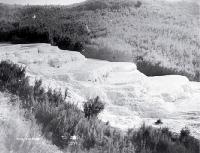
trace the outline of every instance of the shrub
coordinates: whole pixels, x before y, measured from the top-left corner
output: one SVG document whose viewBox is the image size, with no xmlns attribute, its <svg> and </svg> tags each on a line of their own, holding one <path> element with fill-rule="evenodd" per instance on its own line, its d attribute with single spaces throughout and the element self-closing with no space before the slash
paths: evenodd
<svg viewBox="0 0 200 153">
<path fill-rule="evenodd" d="M 82 42 L 76 42 L 74 46 L 74 49 L 72 50 L 79 51 L 81 52 L 84 48 L 84 46 Z"/>
<path fill-rule="evenodd" d="M 191 140 L 191 142 L 187 141 L 181 141 L 180 139 L 181 135 L 175 134 L 171 132 L 170 132 L 168 128 L 165 128 L 155 129 L 151 127 L 147 127 L 144 125 L 137 131 L 129 131 L 129 137 L 133 144 L 135 144 L 136 149 L 136 153 L 182 153 L 182 152 L 189 153 L 196 153 L 200 151 L 200 148 L 199 141 L 196 139 Z M 188 135 L 186 136 L 188 141 L 191 137 L 191 136 Z"/>
<path fill-rule="evenodd" d="M 183 128 L 180 132 L 180 134 L 179 139 L 181 143 L 186 147 L 189 152 L 199 152 L 200 150 L 200 145 L 199 147 L 200 142 L 197 140 L 192 138 L 192 136 L 190 134 L 190 130 L 187 128 Z"/>
<path fill-rule="evenodd" d="M 141 7 L 142 3 L 141 1 L 137 1 L 135 5 L 136 9 L 137 8 Z"/>
<path fill-rule="evenodd" d="M 16 64 L 11 63 L 13 62 L 7 61 L 2 61 L 0 64 L 0 86 L 2 87 L 2 91 L 4 89 L 6 89 L 12 92 L 16 93 L 19 89 L 20 86 L 18 85 L 20 85 L 25 81 L 23 80 L 25 77 L 25 68 L 21 67 Z"/>
<path fill-rule="evenodd" d="M 180 133 L 180 139 L 187 137 L 190 135 L 190 130 L 187 128 L 185 128 L 181 130 Z"/>
<path fill-rule="evenodd" d="M 155 123 L 155 125 L 158 125 L 163 124 L 163 123 L 161 119 L 158 119 Z"/>
<path fill-rule="evenodd" d="M 57 44 L 60 49 L 72 49 L 74 44 L 72 43 L 74 43 L 69 37 L 65 36 L 64 36 L 60 38 Z"/>
<path fill-rule="evenodd" d="M 99 97 L 94 98 L 96 99 L 91 99 L 84 104 L 84 113 L 86 118 L 90 119 L 92 117 L 97 117 L 100 112 L 103 111 L 104 107 L 104 103 L 101 101 Z"/>
</svg>

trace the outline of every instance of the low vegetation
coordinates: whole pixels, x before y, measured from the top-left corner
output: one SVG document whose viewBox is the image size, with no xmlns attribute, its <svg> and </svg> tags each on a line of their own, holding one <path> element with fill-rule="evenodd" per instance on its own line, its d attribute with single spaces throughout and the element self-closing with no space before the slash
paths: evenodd
<svg viewBox="0 0 200 153">
<path fill-rule="evenodd" d="M 0 94 L 0 142 L 1 153 L 62 153 L 59 148 L 54 145 L 53 145 L 43 137 L 41 135 L 40 127 L 35 123 L 35 119 L 33 118 L 32 114 L 29 113 L 29 120 L 28 120 L 24 117 L 26 112 L 24 110 L 20 109 L 19 104 L 20 103 L 17 97 L 7 94 Z M 12 103 L 10 101 L 10 95 L 12 98 Z M 14 103 L 16 104 L 14 106 L 13 103 Z"/>
<path fill-rule="evenodd" d="M 137 63 L 139 70 L 146 74 L 151 76 L 155 75 L 178 74 L 185 75 L 191 80 L 200 81 L 200 36 L 198 31 L 200 26 L 199 17 L 199 4 L 194 1 L 175 2 L 161 1 L 111 0 L 89 0 L 81 4 L 70 6 L 24 6 L 0 5 L 0 41 L 9 41 L 17 43 L 46 42 L 57 45 L 62 49 L 66 49 L 84 51 L 83 54 L 89 57 L 104 59 L 112 61 L 132 61 Z"/>
<path fill-rule="evenodd" d="M 131 129 L 128 133 L 129 136 L 131 136 L 130 140 L 136 147 L 136 152 L 145 153 L 177 153 L 181 152 L 180 153 L 186 152 L 190 153 L 195 152 L 193 153 L 198 153 L 200 148 L 199 149 L 199 144 L 198 140 L 193 139 L 190 135 L 188 130 L 187 129 L 183 129 L 180 134 L 181 135 L 177 135 L 169 131 L 168 128 L 165 128 L 155 129 L 151 127 L 142 126 L 137 132 L 132 131 L 134 132 L 132 133 Z"/>
<path fill-rule="evenodd" d="M 131 129 L 125 134 L 119 130 L 112 127 L 108 123 L 104 123 L 98 119 L 98 115 L 104 107 L 104 105 L 98 97 L 85 103 L 83 112 L 77 106 L 70 102 L 64 101 L 68 95 L 66 90 L 64 97 L 60 92 L 51 89 L 45 90 L 42 86 L 42 81 L 40 80 L 35 82 L 35 85 L 31 86 L 29 84 L 28 79 L 25 75 L 25 69 L 8 61 L 2 61 L 0 64 L 0 86 L 1 92 L 8 92 L 18 97 L 21 100 L 11 100 L 13 104 L 17 104 L 19 102 L 20 107 L 26 112 L 25 114 L 26 119 L 30 120 L 32 115 L 41 128 L 42 134 L 54 144 L 62 149 L 70 152 L 95 153 L 162 153 L 199 153 L 200 145 L 199 141 L 190 135 L 189 130 L 185 129 L 182 130 L 180 135 L 170 132 L 167 128 L 161 129 L 155 129 L 151 127 L 143 126 L 137 130 Z"/>
<path fill-rule="evenodd" d="M 28 82 L 28 77 L 25 76 L 25 69 L 17 65 L 7 61 L 2 61 L 0 64 L 0 87 L 2 93 L 6 91 L 19 97 L 20 99 L 20 106 L 28 112 L 31 112 L 35 118 L 36 122 L 42 127 L 42 132 L 45 137 L 50 140 L 56 145 L 63 149 L 70 150 L 74 150 L 80 152 L 92 152 L 90 153 L 99 152 L 108 152 L 109 150 L 114 153 L 126 151 L 128 146 L 121 144 L 125 143 L 121 132 L 115 129 L 114 129 L 97 119 L 98 113 L 105 107 L 98 97 L 94 100 L 90 100 L 85 103 L 85 112 L 81 111 L 77 106 L 72 103 L 64 101 L 67 95 L 67 90 L 64 97 L 59 91 L 48 89 L 46 92 L 42 85 L 42 80 L 36 81 L 34 86 L 30 86 Z M 76 136 L 77 138 L 76 142 L 71 142 L 71 136 Z M 132 152 L 134 150 L 133 144 L 131 145 Z"/>
</svg>

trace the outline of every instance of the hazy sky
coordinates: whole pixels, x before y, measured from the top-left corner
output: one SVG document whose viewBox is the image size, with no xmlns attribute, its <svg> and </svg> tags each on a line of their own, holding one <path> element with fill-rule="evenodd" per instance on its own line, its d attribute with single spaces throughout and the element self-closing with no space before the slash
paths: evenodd
<svg viewBox="0 0 200 153">
<path fill-rule="evenodd" d="M 0 3 L 16 4 L 21 4 L 25 5 L 23 4 L 39 5 L 43 5 L 47 4 L 50 5 L 48 4 L 61 5 L 67 5 L 75 3 L 77 3 L 85 1 L 86 0 L 0 0 Z"/>
</svg>

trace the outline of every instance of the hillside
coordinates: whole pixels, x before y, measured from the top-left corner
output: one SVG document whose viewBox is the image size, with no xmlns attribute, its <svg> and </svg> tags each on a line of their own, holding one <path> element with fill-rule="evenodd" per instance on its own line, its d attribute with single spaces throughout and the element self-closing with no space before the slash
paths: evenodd
<svg viewBox="0 0 200 153">
<path fill-rule="evenodd" d="M 190 129 L 192 135 L 193 135 L 200 140 L 200 127 L 199 123 L 200 115 L 200 82 L 190 82 L 185 76 L 164 76 L 148 77 L 138 71 L 136 66 L 134 63 L 124 62 L 111 62 L 102 60 L 98 60 L 86 58 L 82 55 L 80 53 L 61 50 L 54 46 L 50 46 L 49 44 L 21 44 L 16 45 L 4 44 L 0 44 L 0 60 L 10 60 L 26 67 L 27 76 L 29 76 L 30 83 L 34 85 L 35 78 L 39 78 L 43 80 L 43 87 L 61 90 L 64 96 L 65 89 L 68 89 L 68 96 L 66 99 L 76 104 L 81 109 L 83 109 L 83 103 L 89 99 L 99 97 L 106 103 L 104 111 L 100 114 L 99 118 L 105 122 L 109 122 L 111 126 L 118 128 L 125 131 L 130 128 L 135 127 L 139 127 L 144 122 L 149 125 L 154 125 L 154 122 L 160 117 L 163 121 L 163 127 L 167 127 L 176 133 L 186 126 Z"/>
<path fill-rule="evenodd" d="M 48 42 L 54 45 L 58 45 L 62 49 L 66 49 L 82 51 L 85 56 L 100 59 L 105 59 L 111 61 L 132 61 L 136 63 L 140 71 L 150 76 L 172 74 L 179 74 L 187 76 L 191 80 L 200 81 L 200 38 L 199 29 L 200 25 L 199 18 L 200 18 L 199 5 L 194 1 L 182 1 L 172 2 L 155 0 L 157 1 L 146 0 L 141 2 L 132 0 L 89 0 L 81 4 L 69 7 L 61 6 L 9 6 L 1 5 L 0 18 L 0 35 L 1 41 L 11 41 L 15 43 L 40 42 Z"/>
<path fill-rule="evenodd" d="M 6 123 L 11 126 L 7 129 L 3 123 L 0 127 L 0 134 L 6 133 L 0 138 L 3 149 L 17 153 L 37 152 L 37 147 L 42 148 L 38 151 L 49 152 L 57 152 L 57 147 L 45 143 L 47 139 L 67 153 L 171 153 L 199 153 L 199 141 L 200 133 L 199 128 L 200 106 L 199 102 L 200 96 L 200 83 L 196 82 L 190 82 L 186 77 L 180 76 L 168 76 L 148 77 L 137 70 L 135 64 L 130 62 L 111 62 L 102 60 L 88 59 L 79 53 L 61 50 L 56 47 L 49 44 L 20 44 L 16 45 L 8 44 L 0 44 L 0 91 L 5 93 L 9 92 L 10 99 L 1 104 L 11 107 L 0 111 L 0 123 L 1 121 L 1 116 L 10 118 Z M 29 121 L 34 130 L 35 122 L 39 125 L 39 129 L 32 135 L 31 131 L 24 136 L 29 139 L 34 138 L 39 131 L 42 134 L 41 141 L 30 141 L 32 147 L 27 147 L 29 141 L 23 141 L 24 143 L 18 143 L 15 138 L 19 135 L 24 138 L 21 132 L 25 129 L 29 129 Z M 0 101 L 4 101 L 3 95 L 0 93 Z M 99 115 L 94 113 L 100 109 L 102 110 Z M 19 105 L 20 107 L 16 110 L 11 108 Z M 21 113 L 21 120 L 15 120 Z M 22 122 L 24 116 L 27 122 Z M 146 125 L 139 126 L 145 121 Z"/>
<path fill-rule="evenodd" d="M 199 32 L 200 22 L 199 4 L 194 0 L 143 0 L 139 1 L 133 0 L 88 0 L 83 3 L 69 6 L 29 6 L 0 4 L 0 143 L 0 152 L 7 153 L 37 153 L 42 152 L 49 153 L 53 152 L 74 153 L 149 153 L 200 153 L 200 123 L 200 82 L 194 82 L 189 80 L 200 81 L 200 36 Z M 184 76 L 167 74 L 180 74 Z"/>
</svg>

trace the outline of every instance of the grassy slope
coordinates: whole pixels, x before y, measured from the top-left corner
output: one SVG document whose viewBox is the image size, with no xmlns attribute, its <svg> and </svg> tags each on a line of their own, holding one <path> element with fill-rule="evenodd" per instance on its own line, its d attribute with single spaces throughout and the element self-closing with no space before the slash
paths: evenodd
<svg viewBox="0 0 200 153">
<path fill-rule="evenodd" d="M 78 50 L 82 47 L 73 47 L 81 45 L 75 45 L 76 42 L 81 42 L 87 50 L 83 54 L 90 57 L 115 61 L 135 61 L 138 65 L 138 69 L 148 75 L 181 74 L 188 76 L 192 80 L 200 81 L 200 39 L 199 30 L 200 24 L 199 20 L 200 16 L 199 7 L 195 2 L 178 2 L 174 3 L 154 1 L 142 1 L 142 6 L 136 6 L 137 2 L 133 0 L 90 0 L 80 5 L 76 5 L 72 7 L 66 7 L 46 6 L 42 7 L 36 6 L 17 7 L 9 6 L 1 6 L 0 17 L 0 28 L 4 27 L 2 31 L 9 31 L 23 29 L 23 27 L 32 27 L 29 29 L 36 29 L 31 33 L 30 31 L 24 34 L 36 38 L 30 42 L 34 42 L 40 38 L 45 42 L 49 42 L 65 49 Z M 16 39 L 15 32 L 10 34 L 9 40 Z M 35 21 L 32 17 L 35 13 L 37 17 Z M 31 36 L 36 32 L 38 35 Z M 90 29 L 88 31 L 85 25 Z M 40 36 L 41 33 L 45 35 Z M 29 40 L 31 38 L 24 38 Z M 68 36 L 70 39 L 70 44 L 69 41 Z"/>
<path fill-rule="evenodd" d="M 36 125 L 34 118 L 32 121 L 30 120 L 25 119 L 24 114 L 26 113 L 21 109 L 19 108 L 18 104 L 13 106 L 11 102 L 9 97 L 12 95 L 4 94 L 0 93 L 0 143 L 1 153 L 11 153 L 9 152 L 18 153 L 62 153 L 57 147 L 51 144 L 43 137 L 41 135 L 40 129 L 37 124 Z M 14 101 L 18 103 L 17 97 Z"/>
</svg>

